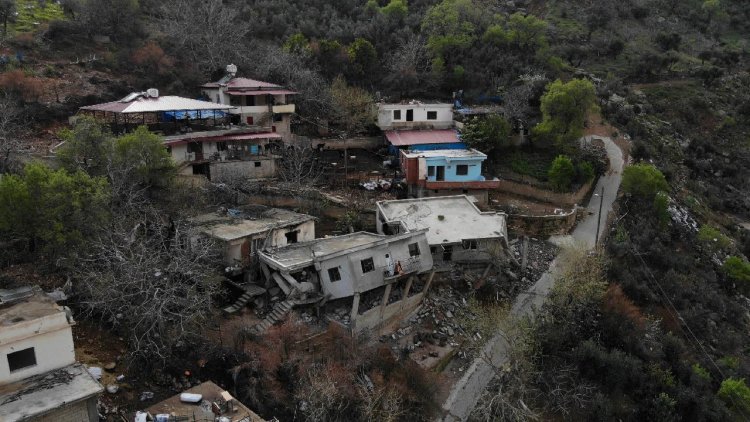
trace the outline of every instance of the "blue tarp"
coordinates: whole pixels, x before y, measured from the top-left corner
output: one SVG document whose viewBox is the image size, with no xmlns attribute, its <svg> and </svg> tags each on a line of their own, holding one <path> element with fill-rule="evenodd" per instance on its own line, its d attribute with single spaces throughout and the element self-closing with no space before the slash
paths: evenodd
<svg viewBox="0 0 750 422">
<path fill-rule="evenodd" d="M 202 110 L 200 111 L 171 111 L 162 113 L 162 121 L 168 122 L 178 120 L 184 120 L 187 116 L 190 120 L 203 119 L 214 119 L 212 118 L 220 119 L 226 117 L 226 112 L 221 111 L 217 110 Z"/>
</svg>

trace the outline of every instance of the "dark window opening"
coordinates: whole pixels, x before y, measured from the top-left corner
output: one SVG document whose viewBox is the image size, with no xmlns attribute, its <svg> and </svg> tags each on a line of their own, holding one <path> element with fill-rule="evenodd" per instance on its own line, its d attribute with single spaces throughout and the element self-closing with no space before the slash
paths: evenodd
<svg viewBox="0 0 750 422">
<path fill-rule="evenodd" d="M 453 247 L 449 245 L 450 246 L 443 246 L 443 261 L 451 261 L 452 259 L 452 255 Z"/>
<path fill-rule="evenodd" d="M 467 194 L 469 193 L 468 190 L 469 189 L 463 189 L 462 192 L 463 194 Z"/>
<path fill-rule="evenodd" d="M 408 245 L 409 253 L 411 257 L 419 256 L 420 255 L 420 251 L 418 243 L 412 243 Z"/>
<path fill-rule="evenodd" d="M 427 120 L 437 120 L 437 111 L 427 111 Z"/>
<path fill-rule="evenodd" d="M 367 259 L 361 260 L 361 267 L 363 274 L 374 271 L 374 262 L 373 258 L 369 258 Z"/>
<path fill-rule="evenodd" d="M 285 234 L 285 236 L 287 240 L 287 244 L 297 243 L 298 241 L 298 231 L 293 231 Z"/>
<path fill-rule="evenodd" d="M 437 166 L 436 180 L 439 181 L 444 181 L 445 179 L 445 166 Z"/>
<path fill-rule="evenodd" d="M 413 121 L 413 111 L 414 110 L 410 109 L 406 111 L 406 121 Z"/>
<path fill-rule="evenodd" d="M 468 165 L 457 165 L 456 168 L 456 175 L 468 175 Z"/>
<path fill-rule="evenodd" d="M 433 255 L 437 252 L 437 248 L 433 246 L 434 247 L 430 247 L 430 251 L 432 255 L 433 253 Z"/>
<path fill-rule="evenodd" d="M 393 119 L 396 120 L 401 120 L 401 110 L 393 110 Z"/>
<path fill-rule="evenodd" d="M 428 166 L 428 177 L 434 177 L 435 175 L 435 166 Z"/>
<path fill-rule="evenodd" d="M 256 101 L 255 96 L 246 96 L 246 105 L 249 106 L 254 106 L 256 105 Z"/>
<path fill-rule="evenodd" d="M 227 149 L 227 143 L 225 142 L 217 142 L 216 146 L 218 151 L 226 151 Z"/>
<path fill-rule="evenodd" d="M 283 119 L 283 115 L 281 114 L 274 114 L 273 119 L 274 122 L 281 122 Z"/>
<path fill-rule="evenodd" d="M 328 269 L 328 275 L 331 282 L 336 282 L 341 280 L 341 275 L 339 270 L 338 267 L 334 267 L 336 268 L 332 268 Z"/>
<path fill-rule="evenodd" d="M 478 244 L 477 240 L 465 240 L 464 242 L 463 240 L 463 245 L 464 249 L 469 250 L 474 250 L 478 249 Z"/>
<path fill-rule="evenodd" d="M 29 367 L 37 365 L 34 348 L 29 348 L 7 354 L 7 358 L 10 372 L 17 371 Z"/>
<path fill-rule="evenodd" d="M 230 105 L 233 106 L 242 106 L 242 103 L 241 98 L 243 97 L 234 96 L 230 96 Z"/>
<path fill-rule="evenodd" d="M 255 163 L 254 161 L 254 166 L 257 167 L 261 167 L 261 162 L 257 161 Z"/>
</svg>

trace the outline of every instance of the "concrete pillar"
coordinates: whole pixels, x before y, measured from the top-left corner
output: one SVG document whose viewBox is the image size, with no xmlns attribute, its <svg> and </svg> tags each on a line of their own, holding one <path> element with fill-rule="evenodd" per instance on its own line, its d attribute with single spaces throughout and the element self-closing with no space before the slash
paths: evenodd
<svg viewBox="0 0 750 422">
<path fill-rule="evenodd" d="M 360 295 L 359 293 L 355 293 L 353 297 L 353 301 L 351 313 L 350 318 L 351 324 L 352 322 L 352 327 L 354 327 L 354 322 L 355 322 L 358 315 L 358 311 L 360 299 Z"/>
<path fill-rule="evenodd" d="M 403 295 L 402 300 L 407 298 L 411 288 L 413 282 L 415 277 L 414 275 L 413 275 L 408 278 L 408 279 L 405 287 L 403 291 Z"/>
<path fill-rule="evenodd" d="M 381 326 L 384 316 L 385 310 L 387 306 L 389 297 L 392 290 L 392 282 L 391 284 L 387 284 L 384 293 L 383 298 L 381 302 L 379 318 L 378 326 L 377 331 L 379 336 L 381 333 Z"/>
<path fill-rule="evenodd" d="M 433 270 L 428 277 L 428 279 L 425 285 L 424 291 L 421 293 L 424 295 L 426 295 L 430 287 L 434 277 L 435 273 L 435 271 Z"/>
</svg>

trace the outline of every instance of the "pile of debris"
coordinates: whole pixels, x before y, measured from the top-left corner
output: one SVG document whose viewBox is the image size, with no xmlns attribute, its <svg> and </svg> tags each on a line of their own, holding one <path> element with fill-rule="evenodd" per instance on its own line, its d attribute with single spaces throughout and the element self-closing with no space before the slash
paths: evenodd
<svg viewBox="0 0 750 422">
<path fill-rule="evenodd" d="M 522 286 L 522 290 L 524 290 L 540 278 L 543 273 L 547 271 L 551 263 L 559 252 L 559 248 L 551 243 L 546 241 L 534 238 L 516 238 L 509 242 L 510 249 L 517 261 L 523 266 L 516 276 L 516 278 Z M 527 244 L 526 249 L 525 269 L 523 268 L 525 243 Z"/>
</svg>

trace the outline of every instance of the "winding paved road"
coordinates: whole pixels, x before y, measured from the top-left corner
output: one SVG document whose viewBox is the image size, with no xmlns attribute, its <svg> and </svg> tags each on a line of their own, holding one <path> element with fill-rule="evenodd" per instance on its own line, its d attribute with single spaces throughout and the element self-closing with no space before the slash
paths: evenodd
<svg viewBox="0 0 750 422">
<path fill-rule="evenodd" d="M 508 361 L 508 343 L 503 332 L 499 331 L 484 347 L 483 355 L 475 360 L 462 377 L 453 387 L 449 396 L 442 406 L 444 414 L 438 421 L 447 422 L 466 421 L 495 373 L 493 367 L 500 367 Z M 551 240 L 559 244 L 579 244 L 590 250 L 594 247 L 601 199 L 602 220 L 599 238 L 603 237 L 606 230 L 606 219 L 616 198 L 620 184 L 624 161 L 622 150 L 609 138 L 600 136 L 589 136 L 582 138 L 585 143 L 594 138 L 602 139 L 610 162 L 609 170 L 598 181 L 594 191 L 597 195 L 592 195 L 587 207 L 589 215 L 579 222 L 571 235 L 555 237 Z M 545 301 L 556 279 L 557 260 L 553 260 L 549 268 L 530 289 L 518 296 L 511 309 L 511 316 L 519 317 L 533 314 Z M 603 188 L 603 198 L 600 196 Z"/>
</svg>

